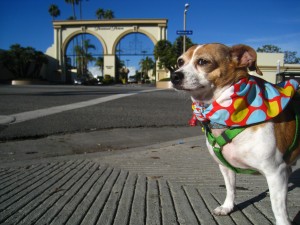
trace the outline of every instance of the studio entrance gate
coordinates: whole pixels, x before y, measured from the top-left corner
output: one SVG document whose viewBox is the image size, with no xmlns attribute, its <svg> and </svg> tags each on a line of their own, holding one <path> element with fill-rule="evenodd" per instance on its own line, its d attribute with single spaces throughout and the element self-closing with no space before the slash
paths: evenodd
<svg viewBox="0 0 300 225">
<path fill-rule="evenodd" d="M 154 45 L 160 40 L 165 40 L 167 37 L 167 19 L 115 19 L 111 20 L 75 20 L 53 21 L 54 33 L 54 44 L 47 50 L 46 54 L 57 60 L 58 64 L 58 70 L 61 71 L 61 81 L 66 82 L 66 68 L 67 61 L 65 57 L 69 42 L 76 36 L 82 34 L 90 34 L 96 37 L 100 42 L 103 48 L 104 68 L 104 74 L 108 74 L 115 78 L 116 50 L 117 45 L 124 36 L 133 33 L 141 33 L 147 36 L 152 41 Z"/>
</svg>

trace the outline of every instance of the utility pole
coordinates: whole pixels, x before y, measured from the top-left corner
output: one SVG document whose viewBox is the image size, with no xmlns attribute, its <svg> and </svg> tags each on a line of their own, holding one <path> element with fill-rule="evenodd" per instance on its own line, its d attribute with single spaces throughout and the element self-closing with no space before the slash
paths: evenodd
<svg viewBox="0 0 300 225">
<path fill-rule="evenodd" d="M 188 10 L 189 6 L 189 4 L 187 3 L 185 4 L 184 15 L 184 31 L 186 31 L 186 14 Z M 183 53 L 185 53 L 186 49 L 186 36 L 184 33 L 183 40 Z"/>
</svg>

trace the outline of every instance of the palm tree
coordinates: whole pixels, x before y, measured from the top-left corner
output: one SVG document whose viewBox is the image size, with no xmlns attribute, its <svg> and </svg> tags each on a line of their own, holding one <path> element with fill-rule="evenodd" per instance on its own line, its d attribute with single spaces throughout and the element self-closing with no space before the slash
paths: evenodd
<svg viewBox="0 0 300 225">
<path fill-rule="evenodd" d="M 75 52 L 76 52 L 77 70 L 79 77 L 83 75 L 87 72 L 87 67 L 89 62 L 94 61 L 95 59 L 89 51 L 89 49 L 95 49 L 95 45 L 91 44 L 90 43 L 90 39 L 87 39 L 83 41 L 83 46 L 76 45 L 74 48 Z"/>
<path fill-rule="evenodd" d="M 96 11 L 97 20 L 98 18 L 99 20 L 104 18 L 105 13 L 104 9 L 100 8 Z"/>
<path fill-rule="evenodd" d="M 75 16 L 70 16 L 66 19 L 69 20 L 74 20 L 77 19 L 73 17 Z"/>
<path fill-rule="evenodd" d="M 102 77 L 103 75 L 103 70 L 104 62 L 104 58 L 102 57 L 98 57 L 95 63 L 95 65 L 99 67 L 102 73 Z"/>
<path fill-rule="evenodd" d="M 95 49 L 94 50 L 96 49 L 95 45 L 91 44 L 90 43 L 90 39 L 86 39 L 85 41 L 84 39 L 83 46 L 87 62 L 88 63 L 90 61 L 94 61 L 95 59 L 96 58 L 92 57 L 92 54 L 88 52 L 90 48 L 91 49 Z"/>
<path fill-rule="evenodd" d="M 141 60 L 139 63 L 140 67 L 141 65 L 142 74 L 146 74 L 146 77 L 145 78 L 148 78 L 148 71 L 151 69 L 153 69 L 155 64 L 153 60 L 151 60 L 153 59 L 147 56 L 146 58 Z M 143 75 L 142 78 L 144 78 L 144 77 Z"/>
<path fill-rule="evenodd" d="M 76 21 L 76 19 L 75 4 L 78 5 L 79 4 L 79 0 L 66 0 L 64 1 L 68 4 L 72 4 L 73 16 Z"/>
<path fill-rule="evenodd" d="M 72 4 L 72 6 L 73 16 L 71 16 L 68 18 L 66 19 L 69 20 L 76 20 L 75 4 L 77 5 L 79 4 L 79 0 L 66 0 L 64 1 L 68 4 Z M 75 52 L 76 54 L 75 48 L 77 47 L 75 46 L 74 45 L 74 40 L 72 41 L 73 45 L 73 49 Z M 76 39 L 76 44 L 78 47 L 78 39 L 76 36 L 75 41 Z"/>
<path fill-rule="evenodd" d="M 57 5 L 53 4 L 51 4 L 48 10 L 49 14 L 52 16 L 52 20 L 53 20 L 60 15 L 60 11 Z"/>
<path fill-rule="evenodd" d="M 104 19 L 113 19 L 114 17 L 114 12 L 111 10 L 106 10 L 104 14 Z"/>
</svg>

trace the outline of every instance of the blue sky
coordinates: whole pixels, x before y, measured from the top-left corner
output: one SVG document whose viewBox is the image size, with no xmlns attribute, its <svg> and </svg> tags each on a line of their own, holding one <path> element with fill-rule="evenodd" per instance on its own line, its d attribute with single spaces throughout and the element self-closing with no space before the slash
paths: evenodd
<svg viewBox="0 0 300 225">
<path fill-rule="evenodd" d="M 177 38 L 176 30 L 183 30 L 183 13 L 185 3 L 189 3 L 190 7 L 187 14 L 187 30 L 193 30 L 193 34 L 190 37 L 194 43 L 201 43 L 218 42 L 230 45 L 243 43 L 256 48 L 266 44 L 272 44 L 277 46 L 284 50 L 297 51 L 300 56 L 300 0 L 257 0 L 247 1 L 225 0 L 206 1 L 200 0 L 124 0 L 82 0 L 82 5 L 83 19 L 96 19 L 95 13 L 98 8 L 111 9 L 115 14 L 115 18 L 164 18 L 168 19 L 168 39 L 172 42 Z M 72 7 L 63 0 L 0 0 L 0 25 L 1 29 L 0 38 L 0 49 L 8 49 L 10 45 L 18 43 L 25 47 L 30 46 L 45 52 L 47 48 L 51 46 L 53 42 L 53 36 L 52 19 L 48 12 L 49 4 L 56 4 L 60 8 L 61 14 L 57 19 L 62 20 L 72 15 Z M 142 37 L 138 37 L 138 41 L 142 43 L 142 48 L 152 51 L 153 46 L 149 40 L 144 40 Z M 137 38 L 133 35 L 127 39 L 128 46 Z"/>
</svg>

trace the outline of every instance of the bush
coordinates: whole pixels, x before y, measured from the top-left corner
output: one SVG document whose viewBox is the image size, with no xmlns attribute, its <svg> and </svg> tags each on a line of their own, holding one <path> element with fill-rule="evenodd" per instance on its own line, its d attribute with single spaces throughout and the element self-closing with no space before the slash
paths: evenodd
<svg viewBox="0 0 300 225">
<path fill-rule="evenodd" d="M 94 85 L 98 84 L 98 80 L 96 78 L 93 78 L 85 80 L 86 81 L 82 84 L 87 85 Z"/>
<path fill-rule="evenodd" d="M 105 76 L 104 74 L 104 80 L 110 80 L 111 78 L 111 76 L 106 74 Z"/>
<path fill-rule="evenodd" d="M 107 84 L 106 85 L 114 83 L 114 80 L 111 76 L 106 74 L 105 76 L 104 74 L 103 84 Z"/>
<path fill-rule="evenodd" d="M 103 76 L 97 76 L 98 81 L 101 83 L 103 83 L 103 78 L 104 80 Z"/>
</svg>

